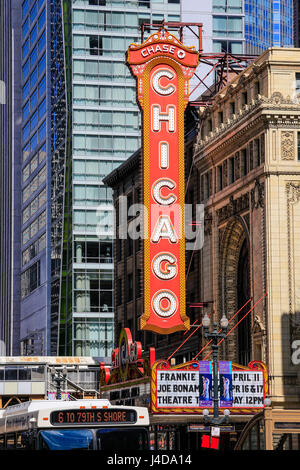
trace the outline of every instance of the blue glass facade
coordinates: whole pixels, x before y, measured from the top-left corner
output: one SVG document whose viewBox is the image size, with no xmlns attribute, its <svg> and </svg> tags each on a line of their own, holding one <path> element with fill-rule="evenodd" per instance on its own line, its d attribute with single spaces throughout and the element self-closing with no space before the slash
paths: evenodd
<svg viewBox="0 0 300 470">
<path fill-rule="evenodd" d="M 50 353 L 49 334 L 49 306 L 48 245 L 48 228 L 49 201 L 47 145 L 48 128 L 47 103 L 48 99 L 47 86 L 47 60 L 49 48 L 47 38 L 48 32 L 47 23 L 48 3 L 44 0 L 25 0 L 22 5 L 22 166 L 21 249 L 22 253 L 21 284 L 21 303 L 20 336 L 23 354 L 28 352 L 28 346 L 35 342 L 34 352 L 42 354 Z"/>
<path fill-rule="evenodd" d="M 246 52 L 257 54 L 270 47 L 294 47 L 294 38 L 293 25 L 294 21 L 293 0 L 245 0 L 245 28 Z"/>
</svg>

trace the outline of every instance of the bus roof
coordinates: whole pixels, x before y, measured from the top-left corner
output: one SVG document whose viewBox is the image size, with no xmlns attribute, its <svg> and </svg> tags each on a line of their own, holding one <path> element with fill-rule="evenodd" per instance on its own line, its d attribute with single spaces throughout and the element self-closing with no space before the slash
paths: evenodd
<svg viewBox="0 0 300 470">
<path fill-rule="evenodd" d="M 54 409 L 66 409 L 71 408 L 75 409 L 83 406 L 88 407 L 112 407 L 111 403 L 105 399 L 83 399 L 81 400 L 76 400 L 72 401 L 64 400 L 36 400 L 25 402 L 18 404 L 10 406 L 3 410 L 7 414 L 16 414 L 22 412 L 31 412 L 49 408 Z"/>
</svg>

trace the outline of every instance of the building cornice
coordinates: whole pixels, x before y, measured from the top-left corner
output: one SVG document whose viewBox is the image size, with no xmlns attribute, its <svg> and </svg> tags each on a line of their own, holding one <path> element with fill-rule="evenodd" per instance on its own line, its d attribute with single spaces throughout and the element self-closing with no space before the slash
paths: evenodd
<svg viewBox="0 0 300 470">
<path fill-rule="evenodd" d="M 251 105 L 245 105 L 238 113 L 234 115 L 209 134 L 204 140 L 201 140 L 199 133 L 195 146 L 195 162 L 204 156 L 208 156 L 212 152 L 224 152 L 224 147 L 241 138 L 242 135 L 251 131 L 251 129 L 257 127 L 259 123 L 263 123 L 264 127 L 291 127 L 299 128 L 300 124 L 300 104 L 291 100 L 289 97 L 285 98 L 280 92 L 276 92 L 269 98 L 259 95 L 256 100 L 252 100 Z"/>
</svg>

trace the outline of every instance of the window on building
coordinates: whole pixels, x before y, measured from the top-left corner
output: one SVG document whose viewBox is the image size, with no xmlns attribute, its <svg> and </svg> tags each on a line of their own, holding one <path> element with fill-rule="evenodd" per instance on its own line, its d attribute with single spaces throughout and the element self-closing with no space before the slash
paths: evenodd
<svg viewBox="0 0 300 470">
<path fill-rule="evenodd" d="M 248 104 L 248 92 L 246 91 L 244 92 L 242 92 L 241 97 L 241 105 L 244 106 Z"/>
<path fill-rule="evenodd" d="M 204 186 L 205 184 L 204 193 L 204 198 L 207 199 L 209 198 L 210 194 L 210 183 L 209 172 L 206 172 L 204 176 Z M 194 207 L 193 208 L 194 210 Z"/>
<path fill-rule="evenodd" d="M 297 97 L 300 93 L 300 73 L 296 73 L 296 95 Z"/>
<path fill-rule="evenodd" d="M 127 244 L 127 256 L 131 256 L 133 253 L 133 241 L 130 235 L 128 233 Z"/>
<path fill-rule="evenodd" d="M 241 38 L 243 29 L 242 18 L 237 17 L 215 16 L 213 19 L 213 34 L 217 37 L 222 37 Z"/>
<path fill-rule="evenodd" d="M 36 1 L 30 12 L 30 20 L 31 24 L 33 23 L 36 17 L 37 13 L 37 3 Z"/>
<path fill-rule="evenodd" d="M 245 148 L 241 150 L 242 164 L 242 175 L 245 176 L 247 174 L 248 170 L 248 166 L 247 149 Z"/>
<path fill-rule="evenodd" d="M 136 272 L 136 296 L 137 298 L 141 297 L 142 289 L 141 290 L 142 276 L 142 271 L 141 269 L 137 269 Z"/>
<path fill-rule="evenodd" d="M 30 34 L 30 43 L 31 47 L 33 46 L 35 41 L 36 41 L 37 37 L 37 25 L 36 23 Z"/>
<path fill-rule="evenodd" d="M 254 166 L 260 166 L 261 162 L 261 154 L 260 143 L 260 139 L 255 139 L 254 144 L 254 155 L 255 159 L 254 162 Z"/>
<path fill-rule="evenodd" d="M 300 160 L 300 132 L 298 132 L 297 137 L 297 158 L 299 162 Z"/>
<path fill-rule="evenodd" d="M 254 87 L 255 97 L 256 97 L 260 94 L 261 94 L 260 86 L 260 82 L 259 80 L 255 82 Z"/>
<path fill-rule="evenodd" d="M 22 8 L 22 18 L 24 19 L 28 12 L 29 6 L 29 0 L 25 0 L 23 3 Z"/>
<path fill-rule="evenodd" d="M 40 32 L 43 27 L 45 23 L 46 16 L 46 12 L 45 9 L 44 9 L 39 17 L 38 22 L 39 30 Z"/>
<path fill-rule="evenodd" d="M 46 42 L 46 35 L 45 31 L 44 31 L 38 42 L 38 48 L 39 54 L 41 53 L 45 46 Z"/>
<path fill-rule="evenodd" d="M 22 55 L 23 61 L 27 55 L 29 51 L 29 40 L 28 38 L 22 48 Z"/>
<path fill-rule="evenodd" d="M 37 58 L 38 51 L 37 50 L 37 46 L 35 46 L 35 47 L 31 53 L 30 56 L 30 64 L 31 68 L 33 67 Z"/>
<path fill-rule="evenodd" d="M 122 279 L 120 278 L 118 279 L 116 285 L 117 283 L 116 295 L 117 305 L 121 305 L 122 303 Z"/>
<path fill-rule="evenodd" d="M 29 18 L 27 18 L 27 19 L 23 25 L 22 30 L 22 36 L 23 40 L 24 40 L 29 30 Z"/>
<path fill-rule="evenodd" d="M 243 50 L 243 46 L 241 41 L 220 40 L 214 40 L 213 43 L 213 51 L 218 53 L 221 52 L 227 52 L 233 54 L 242 54 Z"/>
<path fill-rule="evenodd" d="M 230 113 L 231 116 L 235 114 L 235 101 L 231 101 L 229 105 Z"/>
<path fill-rule="evenodd" d="M 38 77 L 38 73 L 37 66 L 33 71 L 30 76 L 30 86 L 32 89 L 35 85 L 37 81 Z"/>
<path fill-rule="evenodd" d="M 21 286 L 22 298 L 26 297 L 28 295 L 40 286 L 40 261 L 38 261 L 25 271 L 21 276 Z"/>
<path fill-rule="evenodd" d="M 229 158 L 229 184 L 232 184 L 235 180 L 235 174 L 234 161 L 234 157 L 230 157 L 232 158 Z"/>
<path fill-rule="evenodd" d="M 223 185 L 223 169 L 222 165 L 219 165 L 217 168 L 218 187 L 219 192 L 221 189 L 222 191 Z"/>
<path fill-rule="evenodd" d="M 89 1 L 89 5 L 94 6 L 106 6 L 106 0 L 87 0 Z"/>
<path fill-rule="evenodd" d="M 161 24 L 164 19 L 164 16 L 162 15 L 157 14 L 153 14 L 152 16 L 152 20 L 153 24 Z"/>
<path fill-rule="evenodd" d="M 139 17 L 138 22 L 139 27 L 141 27 L 143 23 L 148 23 L 149 25 L 150 21 L 150 17 L 144 18 L 146 17 Z M 150 28 L 145 26 L 144 29 L 145 32 L 150 32 Z"/>
<path fill-rule="evenodd" d="M 226 12 L 229 13 L 238 14 L 242 13 L 242 0 L 213 0 L 213 12 L 220 13 Z"/>
<path fill-rule="evenodd" d="M 102 37 L 100 36 L 90 36 L 89 39 L 89 45 L 90 55 L 96 55 L 98 56 L 103 54 L 103 50 Z"/>
<path fill-rule="evenodd" d="M 46 245 L 46 234 L 44 233 L 39 239 L 32 244 L 23 252 L 22 257 L 22 262 L 23 266 L 28 263 L 36 256 L 42 251 L 45 249 Z"/>
<path fill-rule="evenodd" d="M 127 277 L 127 301 L 131 301 L 133 298 L 133 275 L 131 272 Z"/>
<path fill-rule="evenodd" d="M 223 111 L 219 111 L 221 112 L 218 112 L 218 122 L 219 124 L 223 123 Z"/>
<path fill-rule="evenodd" d="M 138 0 L 138 5 L 142 7 L 150 8 L 150 0 Z"/>
</svg>

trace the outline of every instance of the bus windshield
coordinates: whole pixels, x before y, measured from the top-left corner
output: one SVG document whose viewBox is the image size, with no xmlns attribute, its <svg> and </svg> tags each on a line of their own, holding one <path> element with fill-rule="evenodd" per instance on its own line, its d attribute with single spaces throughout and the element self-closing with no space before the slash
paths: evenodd
<svg viewBox="0 0 300 470">
<path fill-rule="evenodd" d="M 98 448 L 102 450 L 115 450 L 116 448 L 119 450 L 145 450 L 149 449 L 148 437 L 148 433 L 146 429 L 140 428 L 122 428 L 124 429 L 116 428 L 108 428 L 104 429 L 97 430 L 97 438 Z"/>
<path fill-rule="evenodd" d="M 69 450 L 80 449 L 84 450 L 93 449 L 93 434 L 90 430 L 86 429 L 78 429 L 74 430 L 70 429 L 63 430 L 44 430 L 40 432 L 40 449 L 59 450 Z"/>
</svg>

